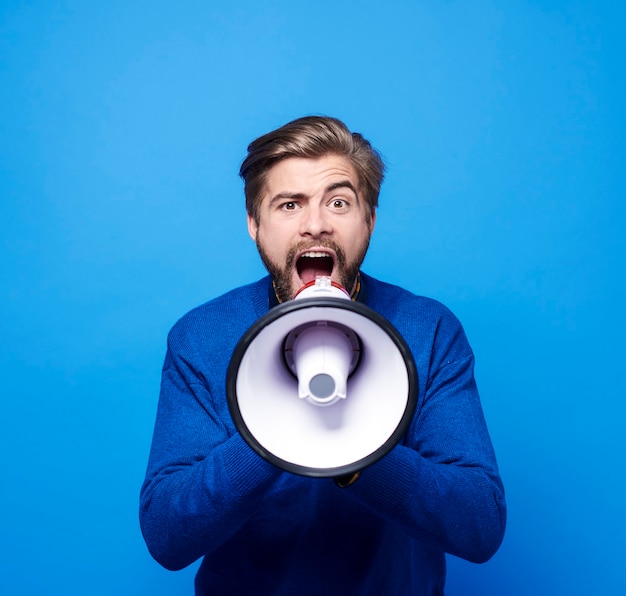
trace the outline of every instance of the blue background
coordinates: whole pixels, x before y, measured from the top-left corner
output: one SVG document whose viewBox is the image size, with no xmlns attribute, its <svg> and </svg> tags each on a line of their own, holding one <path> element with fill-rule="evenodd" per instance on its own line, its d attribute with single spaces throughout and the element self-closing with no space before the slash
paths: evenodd
<svg viewBox="0 0 626 596">
<path fill-rule="evenodd" d="M 147 461 L 167 330 L 188 309 L 265 273 L 247 233 L 238 167 L 249 140 L 296 117 L 314 113 L 335 115 L 372 140 L 390 164 L 366 272 L 445 302 L 461 318 L 477 356 L 477 379 L 508 495 L 509 523 L 503 547 L 491 561 L 481 567 L 450 558 L 449 595 L 625 594 L 624 337 L 624 204 L 625 112 L 623 11 L 618 1 L 319 1 L 211 2 L 2 0 L 0 7 L 0 453 L 0 593 L 11 595 L 190 594 L 194 568 L 171 574 L 152 561 L 141 538 L 137 518 L 138 493 Z"/>
</svg>

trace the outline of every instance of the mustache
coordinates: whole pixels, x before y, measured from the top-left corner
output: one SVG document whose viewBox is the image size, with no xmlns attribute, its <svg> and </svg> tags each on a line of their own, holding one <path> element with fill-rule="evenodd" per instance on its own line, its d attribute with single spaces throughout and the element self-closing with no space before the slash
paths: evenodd
<svg viewBox="0 0 626 596">
<path fill-rule="evenodd" d="M 295 265 L 296 257 L 299 254 L 313 248 L 327 248 L 333 251 L 336 255 L 337 263 L 340 267 L 345 266 L 346 260 L 345 252 L 339 244 L 330 239 L 322 239 L 315 241 L 303 241 L 298 243 L 290 248 L 287 254 L 286 261 L 286 265 L 287 269 L 291 269 Z"/>
</svg>

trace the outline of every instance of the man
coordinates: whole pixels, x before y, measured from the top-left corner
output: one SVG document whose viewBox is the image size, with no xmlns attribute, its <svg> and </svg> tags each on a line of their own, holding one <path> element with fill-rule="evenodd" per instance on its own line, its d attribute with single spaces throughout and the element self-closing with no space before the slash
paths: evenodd
<svg viewBox="0 0 626 596">
<path fill-rule="evenodd" d="M 141 527 L 151 553 L 166 569 L 180 569 L 204 556 L 196 578 L 196 594 L 325 594 L 358 595 L 443 594 L 446 552 L 478 563 L 488 560 L 501 544 L 505 523 L 504 493 L 473 378 L 473 356 L 459 321 L 443 306 L 359 272 L 376 220 L 376 209 L 384 168 L 381 158 L 365 139 L 334 118 L 307 117 L 292 122 L 252 142 L 240 172 L 244 178 L 249 232 L 270 275 L 202 305 L 182 318 L 170 332 L 151 454 L 141 496 Z M 413 354 L 418 371 L 419 391 L 416 412 L 405 437 L 386 456 L 361 472 L 359 479 L 343 489 L 330 479 L 303 478 L 278 469 L 258 456 L 242 439 L 229 416 L 225 392 L 227 367 L 235 346 L 245 331 L 274 305 L 292 298 L 302 285 L 320 275 L 328 276 L 348 290 L 353 300 L 361 301 L 387 318 L 403 336 Z"/>
</svg>

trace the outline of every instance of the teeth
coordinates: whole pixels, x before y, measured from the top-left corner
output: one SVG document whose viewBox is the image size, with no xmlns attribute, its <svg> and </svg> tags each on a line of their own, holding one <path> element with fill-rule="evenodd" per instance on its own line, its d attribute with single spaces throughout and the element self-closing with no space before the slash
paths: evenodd
<svg viewBox="0 0 626 596">
<path fill-rule="evenodd" d="M 302 254 L 303 257 L 313 258 L 317 258 L 328 257 L 330 256 L 324 252 L 310 251 Z"/>
</svg>

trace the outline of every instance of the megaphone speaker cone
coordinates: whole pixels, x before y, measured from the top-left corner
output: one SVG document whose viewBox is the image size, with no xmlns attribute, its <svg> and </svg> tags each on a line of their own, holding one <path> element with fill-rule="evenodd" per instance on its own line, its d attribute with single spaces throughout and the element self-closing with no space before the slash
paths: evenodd
<svg viewBox="0 0 626 596">
<path fill-rule="evenodd" d="M 417 372 L 410 350 L 398 332 L 385 318 L 362 304 L 338 298 L 300 298 L 277 306 L 251 326 L 239 342 L 232 356 L 227 375 L 227 399 L 232 418 L 240 434 L 255 452 L 284 470 L 311 477 L 336 477 L 355 473 L 383 457 L 396 445 L 410 424 L 417 401 Z"/>
</svg>

